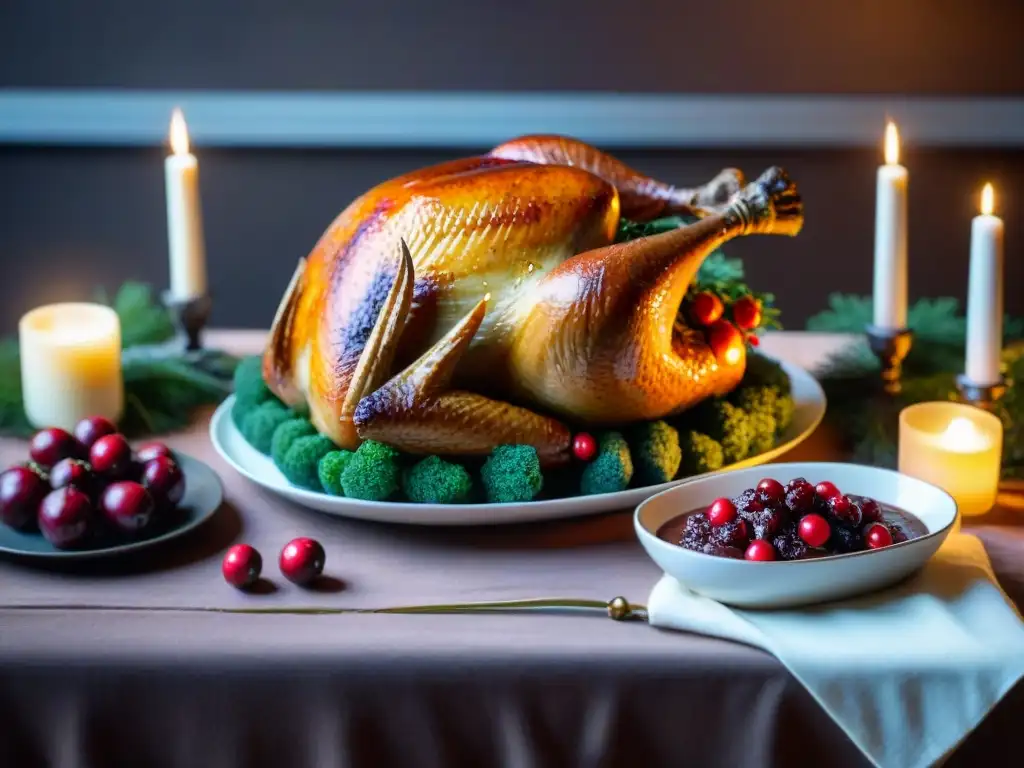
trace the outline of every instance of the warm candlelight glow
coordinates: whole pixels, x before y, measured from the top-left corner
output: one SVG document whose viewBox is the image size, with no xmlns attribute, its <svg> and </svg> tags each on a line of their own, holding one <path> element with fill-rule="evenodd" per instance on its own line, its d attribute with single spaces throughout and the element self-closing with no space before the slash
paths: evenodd
<svg viewBox="0 0 1024 768">
<path fill-rule="evenodd" d="M 994 190 L 991 183 L 986 183 L 982 191 L 980 208 L 983 215 L 992 215 L 994 210 Z"/>
<path fill-rule="evenodd" d="M 899 136 L 897 128 L 893 122 L 889 122 L 886 127 L 885 136 L 885 147 L 884 151 L 886 164 L 895 165 L 899 163 Z"/>
<path fill-rule="evenodd" d="M 943 448 L 953 452 L 970 453 L 980 451 L 989 447 L 990 442 L 983 433 L 979 431 L 972 421 L 964 417 L 959 416 L 952 419 L 946 429 L 940 435 L 938 441 Z"/>
<path fill-rule="evenodd" d="M 187 128 L 181 109 L 175 108 L 172 114 L 170 129 L 170 144 L 175 155 L 186 155 L 189 151 L 189 140 Z"/>
<path fill-rule="evenodd" d="M 734 365 L 739 362 L 742 352 L 741 348 L 738 346 L 730 346 L 725 355 L 725 361 L 730 365 Z"/>
</svg>

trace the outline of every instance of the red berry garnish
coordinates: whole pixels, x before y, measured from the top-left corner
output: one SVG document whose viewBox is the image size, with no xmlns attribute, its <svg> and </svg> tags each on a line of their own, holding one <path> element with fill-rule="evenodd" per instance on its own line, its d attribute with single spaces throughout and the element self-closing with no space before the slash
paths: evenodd
<svg viewBox="0 0 1024 768">
<path fill-rule="evenodd" d="M 732 312 L 733 318 L 737 326 L 744 330 L 751 330 L 759 326 L 761 322 L 762 316 L 761 304 L 758 300 L 751 296 L 743 296 L 735 301 L 732 305 Z"/>
<path fill-rule="evenodd" d="M 785 489 L 779 481 L 772 478 L 765 478 L 760 481 L 757 486 L 757 490 L 760 494 L 761 499 L 767 504 L 774 505 L 783 504 L 786 495 Z"/>
<path fill-rule="evenodd" d="M 145 464 L 159 457 L 164 457 L 168 459 L 174 460 L 174 455 L 170 448 L 162 442 L 152 441 L 144 444 L 137 449 L 135 457 L 138 462 Z"/>
<path fill-rule="evenodd" d="M 60 461 L 51 469 L 49 477 L 51 488 L 57 489 L 73 485 L 87 494 L 92 494 L 95 487 L 95 480 L 90 467 L 86 462 L 76 459 L 68 458 Z"/>
<path fill-rule="evenodd" d="M 47 485 L 40 475 L 27 467 L 18 466 L 9 469 L 0 474 L 0 522 L 15 529 L 23 530 L 30 527 L 36 520 L 36 516 L 39 505 L 48 492 Z"/>
<path fill-rule="evenodd" d="M 94 515 L 94 511 L 89 498 L 84 492 L 73 486 L 66 486 L 53 491 L 44 498 L 38 509 L 38 524 L 43 535 L 55 548 L 70 548 L 82 544 L 90 534 Z"/>
<path fill-rule="evenodd" d="M 574 437 L 572 449 L 573 454 L 578 461 L 589 462 L 596 455 L 597 449 L 597 444 L 595 438 L 591 435 L 587 433 L 579 433 Z"/>
<path fill-rule="evenodd" d="M 760 345 L 760 341 L 759 337 L 753 334 L 749 334 L 747 337 L 747 341 L 754 347 L 758 347 Z"/>
<path fill-rule="evenodd" d="M 856 505 L 846 495 L 839 495 L 831 498 L 828 502 L 829 509 L 832 515 L 839 521 L 851 527 L 858 527 L 861 523 L 861 509 Z"/>
<path fill-rule="evenodd" d="M 177 506 L 182 500 L 185 490 L 185 478 L 179 466 L 172 460 L 164 456 L 159 456 L 145 463 L 142 475 L 142 485 L 150 492 L 158 506 L 165 508 L 172 508 Z"/>
<path fill-rule="evenodd" d="M 830 527 L 826 519 L 820 515 L 816 514 L 809 514 L 800 519 L 798 526 L 798 533 L 800 537 L 808 546 L 815 547 L 822 547 L 829 538 L 831 531 Z"/>
<path fill-rule="evenodd" d="M 148 491 L 140 484 L 129 481 L 115 482 L 106 488 L 102 494 L 100 506 L 107 519 L 117 528 L 124 531 L 133 532 L 141 530 L 150 522 L 154 509 L 154 500 Z"/>
<path fill-rule="evenodd" d="M 62 429 L 56 428 L 46 428 L 34 434 L 29 443 L 29 453 L 32 461 L 48 469 L 52 467 L 64 458 L 76 458 L 82 455 L 82 447 L 73 435 Z"/>
<path fill-rule="evenodd" d="M 132 463 L 132 454 L 130 446 L 123 436 L 119 434 L 112 434 L 98 438 L 90 449 L 90 463 L 95 471 L 110 478 L 118 478 L 123 476 L 130 470 Z"/>
<path fill-rule="evenodd" d="M 707 510 L 707 516 L 712 526 L 721 526 L 732 522 L 737 517 L 737 509 L 730 499 L 722 497 L 714 500 Z"/>
<path fill-rule="evenodd" d="M 89 449 L 95 443 L 97 439 L 106 435 L 115 434 L 117 430 L 116 426 L 109 420 L 103 417 L 95 416 L 85 418 L 78 422 L 74 429 L 74 436 L 85 449 Z"/>
<path fill-rule="evenodd" d="M 222 573 L 225 580 L 230 584 L 240 589 L 251 587 L 259 578 L 262 568 L 262 557 L 256 549 L 246 544 L 238 544 L 231 547 L 227 552 L 222 562 Z"/>
<path fill-rule="evenodd" d="M 711 292 L 703 291 L 693 297 L 690 308 L 692 320 L 698 325 L 708 326 L 721 318 L 724 312 L 724 305 L 720 298 Z"/>
<path fill-rule="evenodd" d="M 744 556 L 746 560 L 764 562 L 776 560 L 776 553 L 774 547 L 767 540 L 761 539 L 756 539 L 747 546 Z"/>
<path fill-rule="evenodd" d="M 729 365 L 737 365 L 742 361 L 744 353 L 744 340 L 742 334 L 728 321 L 719 319 L 708 327 L 707 333 L 708 343 L 717 360 L 722 363 Z"/>
<path fill-rule="evenodd" d="M 872 523 L 881 522 L 883 518 L 881 507 L 875 500 L 868 498 L 860 500 L 859 505 L 862 518 L 862 523 Z"/>
<path fill-rule="evenodd" d="M 836 486 L 830 481 L 821 481 L 814 488 L 816 495 L 821 499 L 826 501 L 836 496 L 840 496 L 840 492 Z"/>
<path fill-rule="evenodd" d="M 323 547 L 316 541 L 310 538 L 300 537 L 291 541 L 282 549 L 279 559 L 279 567 L 282 574 L 290 581 L 299 585 L 306 585 L 322 573 L 325 563 L 325 553 Z"/>
<path fill-rule="evenodd" d="M 864 536 L 865 542 L 869 548 L 876 549 L 890 546 L 893 542 L 893 537 L 890 531 L 885 525 L 874 523 L 869 526 L 866 531 Z"/>
</svg>

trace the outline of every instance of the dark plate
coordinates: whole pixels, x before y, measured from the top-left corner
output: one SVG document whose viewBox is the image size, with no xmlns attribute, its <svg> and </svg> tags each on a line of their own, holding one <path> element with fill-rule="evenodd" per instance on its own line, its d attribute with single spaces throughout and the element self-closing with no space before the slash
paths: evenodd
<svg viewBox="0 0 1024 768">
<path fill-rule="evenodd" d="M 39 532 L 21 532 L 0 524 L 0 552 L 26 557 L 67 560 L 96 559 L 120 555 L 160 544 L 186 534 L 210 518 L 220 506 L 223 496 L 221 481 L 212 468 L 197 459 L 175 452 L 176 458 L 185 476 L 186 482 L 186 491 L 181 504 L 167 519 L 139 536 L 128 539 L 112 540 L 95 548 L 71 550 L 61 550 L 54 547 Z"/>
</svg>

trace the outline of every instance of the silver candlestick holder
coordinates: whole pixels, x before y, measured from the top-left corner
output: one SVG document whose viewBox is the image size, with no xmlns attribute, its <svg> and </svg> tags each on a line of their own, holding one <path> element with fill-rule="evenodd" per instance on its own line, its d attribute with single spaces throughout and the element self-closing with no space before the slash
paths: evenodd
<svg viewBox="0 0 1024 768">
<path fill-rule="evenodd" d="M 165 305 L 171 312 L 181 340 L 186 351 L 199 351 L 203 349 L 202 340 L 202 333 L 208 321 L 212 308 L 212 297 L 207 294 L 201 296 L 185 299 L 176 298 L 168 293 L 164 293 L 163 300 Z"/>
<path fill-rule="evenodd" d="M 999 381 L 993 384 L 985 385 L 978 385 L 969 380 L 964 373 L 955 379 L 960 401 L 966 404 L 970 404 L 985 410 L 992 410 L 1006 392 L 1008 384 L 1005 378 L 1001 377 Z"/>
<path fill-rule="evenodd" d="M 871 350 L 879 360 L 881 364 L 881 377 L 883 391 L 889 395 L 897 395 L 901 390 L 902 363 L 911 349 L 913 340 L 913 332 L 908 329 L 895 329 L 883 328 L 873 325 L 868 325 L 865 330 Z"/>
</svg>

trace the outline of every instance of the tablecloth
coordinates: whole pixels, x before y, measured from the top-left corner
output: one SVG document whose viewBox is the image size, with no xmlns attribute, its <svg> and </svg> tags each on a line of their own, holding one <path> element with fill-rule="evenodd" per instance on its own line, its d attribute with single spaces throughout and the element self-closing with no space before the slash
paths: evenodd
<svg viewBox="0 0 1024 768">
<path fill-rule="evenodd" d="M 208 461 L 225 480 L 226 506 L 208 526 L 152 555 L 72 573 L 0 560 L 0 766 L 340 766 L 785 765 L 797 763 L 861 766 L 865 760 L 772 656 L 742 645 L 652 629 L 642 623 L 616 623 L 598 615 L 248 615 L 188 610 L 198 608 L 303 605 L 373 607 L 413 603 L 556 596 L 643 601 L 659 574 L 634 539 L 629 511 L 577 520 L 491 529 L 433 530 L 331 519 L 290 504 L 248 485 L 214 454 L 200 417 L 192 429 L 168 438 L 172 446 Z M 1001 509 L 969 528 L 983 539 L 1001 584 L 1019 606 L 1024 603 L 1024 512 L 1009 495 Z M 301 593 L 276 573 L 275 556 L 289 536 L 310 534 L 325 543 L 329 578 L 318 592 Z M 1024 691 L 1018 686 L 964 744 L 950 764 L 971 766 L 1012 744 L 1013 725 L 1024 715 Z M 261 549 L 277 590 L 253 596 L 235 592 L 219 578 L 220 555 L 230 543 L 245 540 Z M 808 367 L 843 340 L 805 334 L 779 334 L 766 338 L 766 350 Z M 835 441 L 822 429 L 784 459 L 836 458 Z M 241 353 L 259 350 L 262 333 L 229 333 L 209 339 Z M 0 461 L 11 462 L 24 447 L 4 441 Z"/>
</svg>

